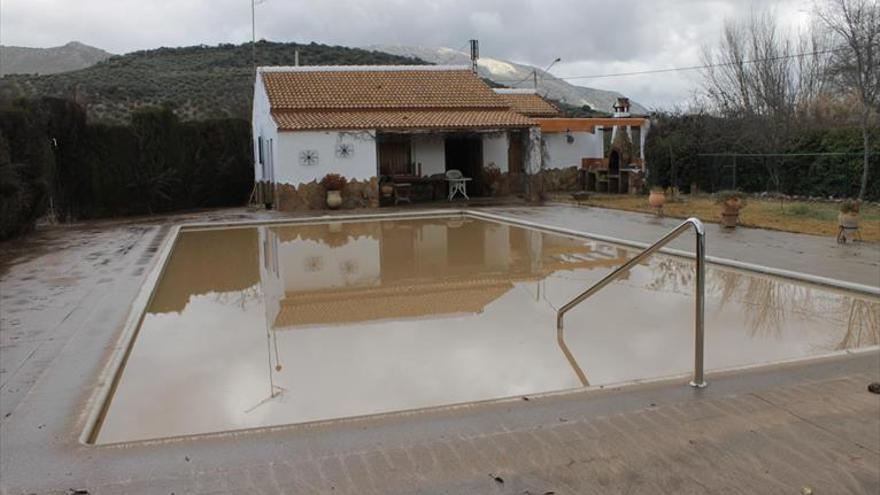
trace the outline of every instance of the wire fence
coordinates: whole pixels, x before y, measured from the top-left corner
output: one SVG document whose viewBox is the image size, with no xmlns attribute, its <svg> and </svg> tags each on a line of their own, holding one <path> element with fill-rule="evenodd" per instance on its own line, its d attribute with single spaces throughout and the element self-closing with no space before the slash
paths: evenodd
<svg viewBox="0 0 880 495">
<path fill-rule="evenodd" d="M 684 192 L 703 192 L 710 193 L 733 189 L 749 193 L 763 193 L 802 197 L 837 198 L 854 198 L 858 196 L 861 185 L 864 156 L 860 153 L 793 153 L 787 154 L 735 153 L 705 153 L 697 155 L 697 159 L 688 164 L 680 166 L 674 162 L 665 167 L 658 167 L 659 183 L 670 185 Z M 869 169 L 865 200 L 880 201 L 880 154 L 872 153 L 869 157 Z"/>
</svg>

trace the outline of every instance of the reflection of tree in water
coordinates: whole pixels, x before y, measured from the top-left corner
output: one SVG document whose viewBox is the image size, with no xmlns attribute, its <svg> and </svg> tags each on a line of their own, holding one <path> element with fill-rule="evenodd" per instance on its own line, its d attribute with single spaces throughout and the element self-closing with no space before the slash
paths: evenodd
<svg viewBox="0 0 880 495">
<path fill-rule="evenodd" d="M 649 265 L 652 276 L 651 281 L 647 284 L 647 288 L 654 290 L 689 294 L 693 294 L 694 275 L 694 263 L 691 261 L 683 260 L 671 257 L 661 257 L 656 263 Z"/>
<path fill-rule="evenodd" d="M 747 276 L 732 270 L 714 269 L 711 284 L 719 292 L 721 308 L 732 301 L 738 293 L 741 299 L 737 303 L 741 306 L 746 318 L 746 323 L 752 337 L 765 336 L 779 336 L 788 315 L 792 313 L 809 313 L 813 311 L 811 290 L 807 287 L 759 276 Z"/>
<path fill-rule="evenodd" d="M 733 300 L 733 296 L 737 293 L 743 278 L 740 274 L 733 271 L 714 269 L 710 272 L 711 276 L 708 284 L 710 289 L 719 292 L 720 308 L 723 309 L 729 302 Z"/>
<path fill-rule="evenodd" d="M 848 305 L 846 299 L 842 302 L 844 312 L 848 309 L 849 315 L 846 330 L 840 342 L 836 344 L 835 350 L 841 350 L 880 344 L 880 303 L 856 298 L 849 298 Z"/>
<path fill-rule="evenodd" d="M 719 298 L 719 310 L 730 304 L 735 304 L 735 309 L 743 313 L 747 329 L 752 337 L 780 337 L 787 319 L 793 314 L 806 318 L 820 317 L 829 323 L 829 334 L 836 328 L 843 327 L 845 331 L 841 340 L 832 346 L 838 350 L 880 344 L 880 302 L 837 295 L 823 297 L 821 291 L 817 294 L 810 286 L 758 275 L 747 275 L 734 270 L 712 267 L 707 270 L 707 293 L 713 293 Z M 652 276 L 646 287 L 653 290 L 691 295 L 693 290 L 694 269 L 692 261 L 668 257 L 664 257 L 649 266 Z"/>
<path fill-rule="evenodd" d="M 236 306 L 243 310 L 252 302 L 259 300 L 262 296 L 259 285 L 254 285 L 241 291 L 219 292 L 211 293 L 209 298 L 213 301 L 221 305 L 231 307 Z"/>
</svg>

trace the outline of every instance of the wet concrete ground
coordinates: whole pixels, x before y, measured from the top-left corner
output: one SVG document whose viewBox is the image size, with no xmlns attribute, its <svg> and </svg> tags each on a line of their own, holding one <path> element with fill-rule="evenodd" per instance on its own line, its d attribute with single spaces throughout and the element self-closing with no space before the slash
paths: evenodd
<svg viewBox="0 0 880 495">
<path fill-rule="evenodd" d="M 880 286 L 880 243 L 858 242 L 839 245 L 831 237 L 749 228 L 724 229 L 719 224 L 706 224 L 706 237 L 707 255 L 876 287 Z M 615 210 L 557 204 L 551 207 L 539 208 L 513 207 L 488 209 L 512 217 L 575 230 L 646 243 L 651 243 L 679 224 L 681 219 L 659 218 L 653 215 Z M 683 235 L 669 246 L 693 253 L 693 236 Z"/>
<path fill-rule="evenodd" d="M 817 493 L 876 493 L 880 488 L 880 398 L 865 391 L 867 381 L 880 379 L 880 355 L 876 351 L 814 363 L 712 377 L 710 388 L 696 393 L 676 382 L 574 394 L 320 425 L 113 447 L 86 447 L 78 441 L 134 298 L 146 274 L 156 262 L 156 251 L 174 222 L 278 217 L 275 212 L 251 212 L 241 209 L 157 218 L 99 222 L 45 229 L 21 241 L 2 245 L 0 300 L 0 493 L 62 493 L 82 489 L 92 493 L 314 493 L 607 493 L 710 492 L 796 493 L 807 485 Z M 876 286 L 880 275 L 880 249 L 875 245 L 838 246 L 830 239 L 745 228 L 730 234 L 713 233 L 710 225 L 709 252 L 713 255 Z M 494 212 L 640 241 L 650 241 L 676 221 L 605 210 L 551 207 L 499 209 Z"/>
</svg>

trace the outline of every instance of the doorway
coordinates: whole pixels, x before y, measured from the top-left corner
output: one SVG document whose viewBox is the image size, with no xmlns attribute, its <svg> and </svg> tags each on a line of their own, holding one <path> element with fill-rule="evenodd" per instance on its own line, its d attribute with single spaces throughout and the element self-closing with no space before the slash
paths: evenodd
<svg viewBox="0 0 880 495">
<path fill-rule="evenodd" d="M 445 143 L 445 170 L 458 169 L 464 176 L 473 179 L 467 183 L 467 192 L 469 196 L 481 196 L 483 191 L 482 154 L 482 140 L 479 135 L 475 136 L 446 136 Z"/>
<path fill-rule="evenodd" d="M 509 133 L 508 164 L 509 174 L 508 183 L 510 192 L 514 194 L 520 194 L 524 192 L 525 176 L 524 177 L 523 144 L 524 134 L 521 130 Z"/>
</svg>

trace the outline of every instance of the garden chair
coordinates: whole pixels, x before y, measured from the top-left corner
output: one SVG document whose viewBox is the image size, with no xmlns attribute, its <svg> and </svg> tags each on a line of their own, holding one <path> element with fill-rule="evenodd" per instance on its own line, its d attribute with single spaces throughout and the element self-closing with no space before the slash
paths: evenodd
<svg viewBox="0 0 880 495">
<path fill-rule="evenodd" d="M 468 181 L 473 180 L 470 178 L 466 178 L 458 169 L 451 169 L 446 172 L 446 180 L 449 185 L 449 190 L 448 201 L 451 201 L 458 192 L 466 199 L 469 200 L 466 190 L 466 185 Z"/>
</svg>

